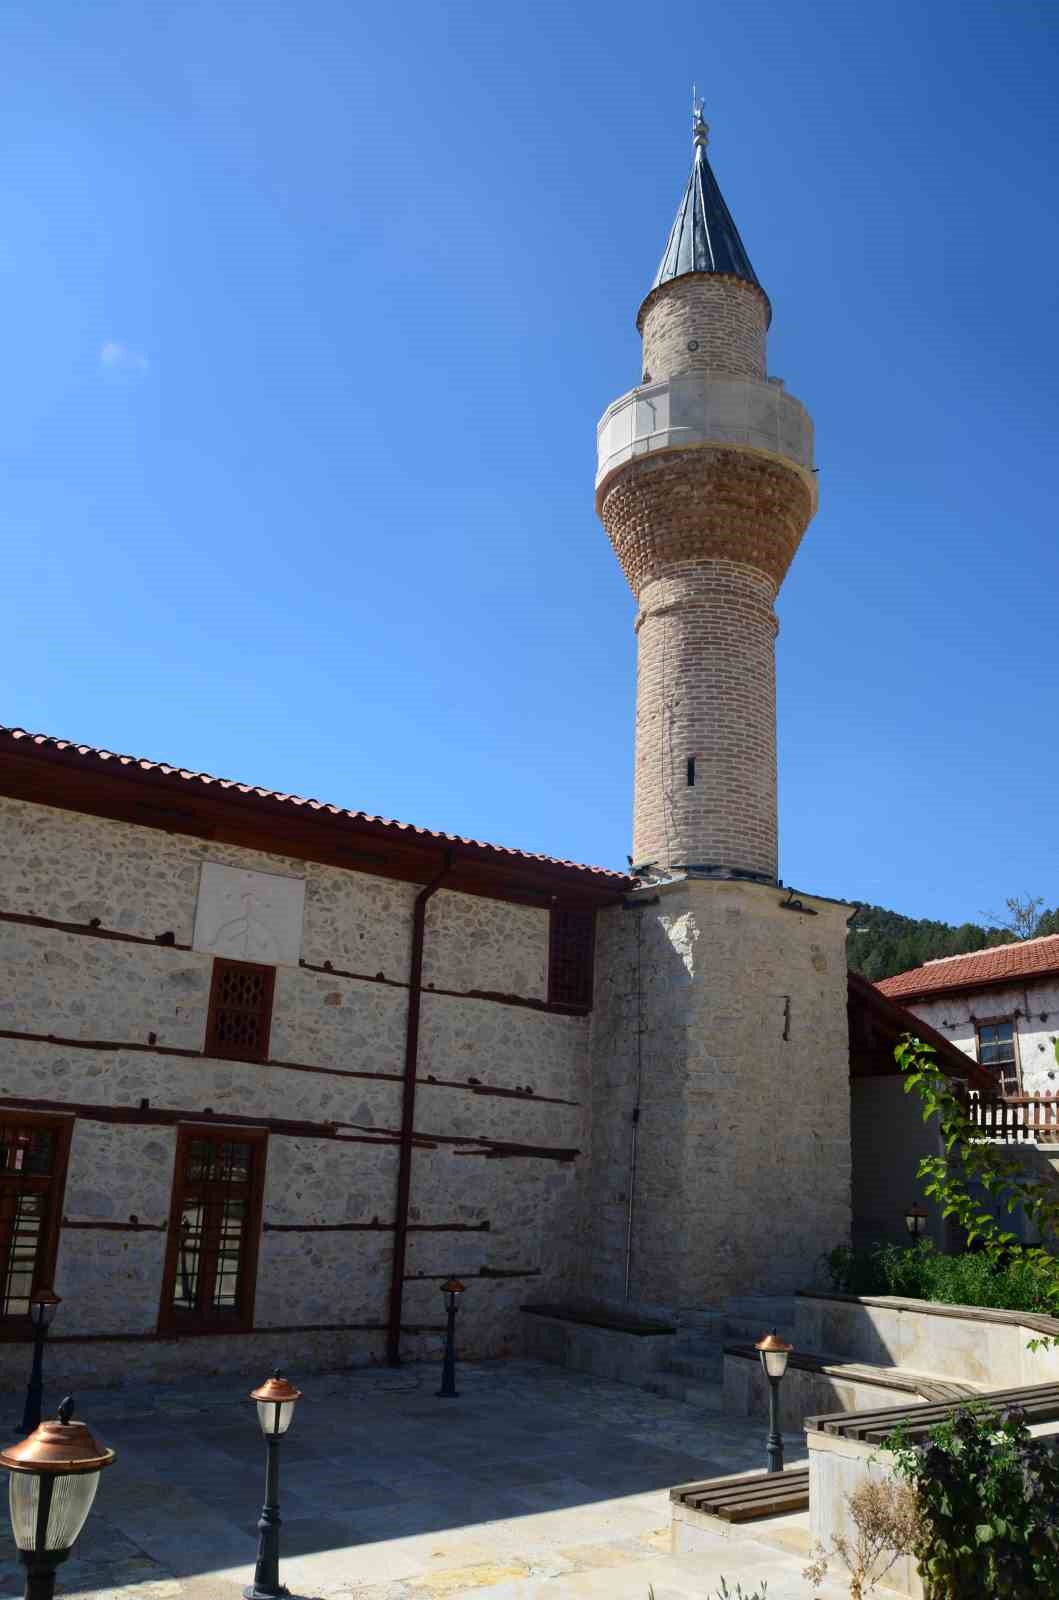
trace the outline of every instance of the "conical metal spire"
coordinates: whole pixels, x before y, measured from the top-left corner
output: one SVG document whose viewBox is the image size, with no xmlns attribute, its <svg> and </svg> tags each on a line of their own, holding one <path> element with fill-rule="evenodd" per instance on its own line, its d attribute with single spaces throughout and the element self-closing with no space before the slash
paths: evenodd
<svg viewBox="0 0 1059 1600">
<path fill-rule="evenodd" d="M 733 275 L 761 288 L 737 229 L 722 195 L 706 154 L 709 130 L 703 118 L 703 101 L 693 94 L 693 123 L 694 157 L 690 177 L 671 229 L 664 254 L 651 290 L 670 280 L 691 272 Z"/>
</svg>

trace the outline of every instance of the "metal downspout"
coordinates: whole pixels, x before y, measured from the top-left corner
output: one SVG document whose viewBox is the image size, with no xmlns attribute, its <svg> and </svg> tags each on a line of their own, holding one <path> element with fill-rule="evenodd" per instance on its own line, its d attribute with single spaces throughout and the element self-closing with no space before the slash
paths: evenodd
<svg viewBox="0 0 1059 1600">
<path fill-rule="evenodd" d="M 638 1161 L 638 1141 L 643 1075 L 642 1044 L 643 1034 L 642 939 L 643 904 L 636 907 L 637 920 L 636 971 L 637 1004 L 636 1015 L 637 1041 L 636 1051 L 637 1061 L 635 1103 L 632 1115 L 630 1162 L 629 1166 L 624 1285 L 624 1298 L 627 1303 L 631 1297 L 631 1288 L 635 1195 Z"/>
<path fill-rule="evenodd" d="M 452 869 L 451 854 L 441 869 L 417 894 L 413 911 L 401 1126 L 399 1148 L 399 1164 L 387 1341 L 387 1361 L 392 1366 L 400 1366 L 400 1340 L 409 1210 L 418 1054 L 424 934 L 427 904 Z"/>
</svg>

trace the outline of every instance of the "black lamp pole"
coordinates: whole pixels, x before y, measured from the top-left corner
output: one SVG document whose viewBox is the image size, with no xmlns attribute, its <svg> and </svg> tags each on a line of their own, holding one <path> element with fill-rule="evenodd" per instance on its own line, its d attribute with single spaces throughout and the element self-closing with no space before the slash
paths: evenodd
<svg viewBox="0 0 1059 1600">
<path fill-rule="evenodd" d="M 779 1425 L 779 1384 L 781 1379 L 769 1375 L 770 1392 L 769 1399 L 769 1432 L 767 1440 L 767 1469 L 769 1473 L 783 1472 L 784 1468 L 783 1441 Z"/>
<path fill-rule="evenodd" d="M 438 1392 L 438 1397 L 459 1397 L 455 1385 L 455 1323 L 459 1297 L 464 1291 L 464 1285 L 453 1277 L 441 1286 L 445 1297 L 447 1317 L 447 1327 L 441 1387 Z"/>
<path fill-rule="evenodd" d="M 775 1329 L 756 1344 L 763 1370 L 769 1384 L 769 1431 L 767 1439 L 767 1472 L 780 1474 L 784 1469 L 783 1441 L 780 1429 L 779 1404 L 779 1386 L 786 1371 L 792 1347 L 778 1336 Z"/>
<path fill-rule="evenodd" d="M 23 1437 L 33 1433 L 41 1423 L 43 1395 L 43 1349 L 52 1317 L 61 1301 L 50 1289 L 42 1289 L 32 1295 L 30 1301 L 30 1314 L 34 1345 L 30 1378 L 27 1389 L 20 1429 Z"/>
<path fill-rule="evenodd" d="M 58 1566 L 70 1556 L 70 1548 L 54 1549 L 39 1549 L 19 1551 L 19 1555 L 26 1569 L 24 1600 L 53 1600 Z M 55 1482 L 54 1477 L 41 1477 L 39 1492 L 39 1524 L 46 1528 L 49 1522 Z"/>
<path fill-rule="evenodd" d="M 244 1592 L 247 1600 L 278 1600 L 290 1592 L 279 1582 L 279 1532 L 281 1524 L 278 1497 L 280 1435 L 270 1434 L 267 1438 L 267 1453 L 265 1498 L 258 1524 L 259 1544 L 253 1582 Z"/>
<path fill-rule="evenodd" d="M 281 1440 L 291 1423 L 296 1402 L 302 1395 L 277 1370 L 265 1384 L 251 1393 L 250 1398 L 257 1402 L 259 1420 L 267 1444 L 265 1498 L 258 1524 L 259 1542 L 253 1582 L 243 1590 L 244 1600 L 283 1600 L 290 1592 L 279 1580 L 279 1532 L 281 1524 L 279 1509 L 279 1448 Z"/>
</svg>

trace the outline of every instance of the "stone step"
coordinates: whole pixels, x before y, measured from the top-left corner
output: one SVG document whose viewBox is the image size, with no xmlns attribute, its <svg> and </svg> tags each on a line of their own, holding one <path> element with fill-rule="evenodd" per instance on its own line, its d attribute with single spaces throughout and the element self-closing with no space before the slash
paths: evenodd
<svg viewBox="0 0 1059 1600">
<path fill-rule="evenodd" d="M 720 1382 L 723 1375 L 723 1355 L 721 1346 L 708 1352 L 689 1354 L 682 1351 L 666 1358 L 660 1364 L 660 1371 L 673 1374 L 702 1383 Z"/>
<path fill-rule="evenodd" d="M 793 1325 L 795 1318 L 796 1297 L 792 1296 L 747 1295 L 727 1297 L 723 1309 L 729 1315 L 736 1317 L 748 1317 L 759 1320 L 768 1327 L 782 1323 Z"/>
<path fill-rule="evenodd" d="M 750 1315 L 735 1315 L 726 1313 L 723 1322 L 723 1334 L 718 1336 L 724 1342 L 730 1342 L 734 1340 L 753 1343 L 774 1329 L 787 1342 L 793 1343 L 793 1323 L 785 1323 L 776 1319 L 766 1320 Z"/>
<path fill-rule="evenodd" d="M 647 1391 L 706 1411 L 721 1412 L 723 1403 L 723 1384 L 718 1381 L 697 1382 L 687 1377 L 662 1370 L 644 1380 L 641 1386 Z"/>
</svg>

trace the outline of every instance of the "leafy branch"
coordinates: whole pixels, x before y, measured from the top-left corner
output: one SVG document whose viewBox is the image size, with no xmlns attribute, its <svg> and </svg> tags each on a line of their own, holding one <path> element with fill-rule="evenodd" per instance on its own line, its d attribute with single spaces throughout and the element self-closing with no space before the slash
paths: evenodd
<svg viewBox="0 0 1059 1600">
<path fill-rule="evenodd" d="M 1050 1314 L 1059 1316 L 1059 1260 L 1044 1246 L 1021 1246 L 1016 1235 L 1000 1223 L 974 1190 L 980 1188 L 1011 1215 L 1019 1206 L 1044 1240 L 1059 1236 L 1059 1185 L 1035 1175 L 1020 1161 L 986 1139 L 972 1119 L 967 1092 L 957 1088 L 936 1063 L 934 1048 L 907 1034 L 895 1049 L 895 1058 L 903 1074 L 905 1091 L 919 1093 L 924 1122 L 937 1117 L 943 1148 L 942 1154 L 921 1157 L 917 1171 L 926 1195 L 937 1201 L 945 1218 L 954 1217 L 964 1232 L 968 1247 L 977 1241 L 982 1252 L 999 1268 L 1016 1252 L 1039 1279 L 1041 1298 Z M 1047 1337 L 1032 1340 L 1031 1348 L 1059 1345 L 1059 1338 Z"/>
</svg>

